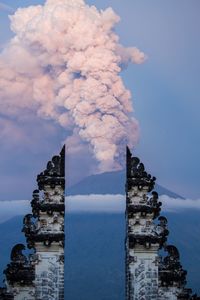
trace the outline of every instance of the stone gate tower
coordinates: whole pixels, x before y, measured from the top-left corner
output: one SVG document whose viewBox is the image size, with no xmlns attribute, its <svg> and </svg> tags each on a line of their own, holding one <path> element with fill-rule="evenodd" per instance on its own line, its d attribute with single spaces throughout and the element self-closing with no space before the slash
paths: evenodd
<svg viewBox="0 0 200 300">
<path fill-rule="evenodd" d="M 156 178 L 146 172 L 144 166 L 137 157 L 133 157 L 129 149 L 127 147 L 127 170 L 126 193 L 126 282 L 126 300 L 175 300 L 180 299 L 184 300 L 193 299 L 200 299 L 195 295 L 191 296 L 191 290 L 185 288 L 186 284 L 186 272 L 181 267 L 179 253 L 176 247 L 172 245 L 167 245 L 167 238 L 168 234 L 167 223 L 167 218 L 160 216 L 161 205 L 157 192 L 153 190 Z M 162 257 L 159 250 L 168 253 Z"/>
<path fill-rule="evenodd" d="M 33 198 L 31 202 L 32 210 L 32 214 L 28 214 L 24 217 L 22 230 L 26 236 L 27 246 L 32 252 L 28 257 L 23 253 L 25 246 L 21 244 L 14 245 L 11 255 L 11 262 L 4 271 L 5 275 L 5 287 L 0 290 L 0 299 L 25 300 L 64 300 L 64 244 L 65 238 L 64 227 L 65 205 L 65 146 L 59 155 L 54 157 L 49 161 L 45 170 L 37 176 L 38 189 L 33 191 Z"/>
</svg>

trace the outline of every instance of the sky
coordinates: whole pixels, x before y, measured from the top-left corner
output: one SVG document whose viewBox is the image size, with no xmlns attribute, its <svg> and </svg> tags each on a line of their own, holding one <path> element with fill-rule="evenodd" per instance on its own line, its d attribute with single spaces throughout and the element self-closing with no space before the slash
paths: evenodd
<svg viewBox="0 0 200 300">
<path fill-rule="evenodd" d="M 120 38 L 120 43 L 127 47 L 132 46 L 137 47 L 146 54 L 147 58 L 143 64 L 136 64 L 130 65 L 121 74 L 126 86 L 131 92 L 134 105 L 134 117 L 139 121 L 140 131 L 139 141 L 135 148 L 135 153 L 144 163 L 148 171 L 157 177 L 157 182 L 167 188 L 183 196 L 195 199 L 199 199 L 200 189 L 199 183 L 200 179 L 199 166 L 200 141 L 199 136 L 200 122 L 199 113 L 200 109 L 199 92 L 200 47 L 199 34 L 200 22 L 198 14 L 200 6 L 199 1 L 176 0 L 162 1 L 128 0 L 124 1 L 116 0 L 88 0 L 87 3 L 101 9 L 111 6 L 121 19 L 115 29 Z M 58 123 L 43 119 L 30 118 L 22 113 L 19 120 L 6 119 L 7 125 L 5 130 L 5 119 L 0 119 L 1 136 L 0 153 L 0 175 L 1 195 L 0 200 L 25 199 L 31 195 L 37 173 L 44 169 L 46 161 L 54 154 L 58 152 L 65 138 L 65 131 Z M 2 50 L 13 35 L 9 28 L 8 14 L 12 14 L 16 8 L 26 6 L 45 3 L 42 1 L 13 1 L 0 2 L 0 46 Z M 74 158 L 73 154 L 67 155 L 67 177 L 69 184 L 79 180 L 91 172 L 87 167 L 94 159 L 91 154 L 85 153 L 84 157 Z"/>
</svg>

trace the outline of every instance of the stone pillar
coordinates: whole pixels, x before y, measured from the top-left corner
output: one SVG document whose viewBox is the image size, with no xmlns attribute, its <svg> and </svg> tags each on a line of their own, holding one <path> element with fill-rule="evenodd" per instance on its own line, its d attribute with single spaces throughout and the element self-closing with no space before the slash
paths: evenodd
<svg viewBox="0 0 200 300">
<path fill-rule="evenodd" d="M 127 147 L 127 170 L 126 193 L 126 300 L 191 300 L 200 299 L 195 295 L 191 295 L 193 291 L 185 288 L 186 284 L 186 271 L 184 271 L 180 263 L 179 253 L 176 247 L 171 245 L 167 245 L 167 236 L 169 233 L 167 229 L 167 218 L 160 216 L 161 204 L 158 200 L 158 194 L 153 190 L 156 178 L 146 172 L 144 166 L 137 157 L 133 157 L 129 149 Z M 160 248 L 167 252 L 167 255 L 163 257 L 159 255 Z"/>
<path fill-rule="evenodd" d="M 144 166 L 138 158 L 132 156 L 128 148 L 127 151 L 127 171 L 126 194 L 126 225 L 127 223 L 126 235 L 126 300 L 149 300 L 158 299 L 158 290 L 159 286 L 158 277 L 158 270 L 159 260 L 158 251 L 165 242 L 168 231 L 166 228 L 166 219 L 162 217 L 159 218 L 159 224 L 155 224 L 153 220 L 159 215 L 161 203 L 158 200 L 158 194 L 155 192 L 150 193 L 153 189 L 155 181 L 155 178 L 145 172 Z"/>
<path fill-rule="evenodd" d="M 65 239 L 64 228 L 65 202 L 65 149 L 64 146 L 59 156 L 54 156 L 51 161 L 48 162 L 46 170 L 37 176 L 38 189 L 33 192 L 32 208 L 34 221 L 33 222 L 33 229 L 27 236 L 27 241 L 30 249 L 32 246 L 35 250 L 35 276 L 36 300 L 64 300 L 64 243 Z"/>
<path fill-rule="evenodd" d="M 47 167 L 43 172 L 38 175 L 37 179 L 38 185 L 38 190 L 33 191 L 33 199 L 31 203 L 32 209 L 32 214 L 25 215 L 24 222 L 24 226 L 23 230 L 27 239 L 27 244 L 30 249 L 33 248 L 35 252 L 33 258 L 35 269 L 35 300 L 64 300 L 64 243 L 65 239 L 64 228 L 65 204 L 65 148 L 64 146 L 59 156 L 54 156 L 51 161 L 48 162 Z"/>
<path fill-rule="evenodd" d="M 55 156 L 49 161 L 45 170 L 37 176 L 38 189 L 33 192 L 33 198 L 31 202 L 32 210 L 32 214 L 27 214 L 24 218 L 22 231 L 25 235 L 27 242 L 28 249 L 33 249 L 34 253 L 31 253 L 28 258 L 24 254 L 25 246 L 22 244 L 17 244 L 13 249 L 11 253 L 11 263 L 7 267 L 4 272 L 6 276 L 5 287 L 0 289 L 0 300 L 50 300 L 64 300 L 64 243 L 65 239 L 64 228 L 65 204 L 65 148 L 64 146 L 59 156 Z"/>
</svg>

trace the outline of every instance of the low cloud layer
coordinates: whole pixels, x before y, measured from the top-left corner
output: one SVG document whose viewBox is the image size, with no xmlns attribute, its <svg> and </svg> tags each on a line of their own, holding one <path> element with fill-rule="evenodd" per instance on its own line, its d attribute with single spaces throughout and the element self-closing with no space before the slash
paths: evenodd
<svg viewBox="0 0 200 300">
<path fill-rule="evenodd" d="M 30 206 L 30 202 L 26 200 L 17 200 L 15 201 L 0 201 L 0 223 L 2 223 L 16 216 L 24 215 L 30 212 L 31 208 Z"/>
<path fill-rule="evenodd" d="M 159 197 L 159 198 L 162 203 L 162 210 L 164 211 L 177 212 L 190 209 L 191 210 L 200 210 L 200 199 L 194 200 L 190 199 L 186 199 L 172 198 L 166 195 L 163 195 Z"/>
<path fill-rule="evenodd" d="M 84 195 L 70 196 L 66 198 L 66 205 L 67 211 L 72 212 L 105 212 L 110 213 L 108 212 L 116 213 L 123 212 L 125 209 L 125 199 L 124 195 L 96 195 L 90 194 L 92 195 Z"/>
<path fill-rule="evenodd" d="M 125 195 L 78 195 L 76 196 L 70 196 L 66 198 L 66 204 L 68 208 L 69 212 L 81 211 L 86 212 L 125 212 Z M 190 199 L 186 199 L 172 198 L 166 195 L 161 195 L 158 200 L 162 202 L 162 206 L 161 208 L 162 212 L 179 212 L 190 209 L 191 210 L 200 210 L 200 199 L 194 200 Z"/>
<path fill-rule="evenodd" d="M 125 211 L 125 204 L 124 199 L 125 199 L 123 195 L 78 195 L 76 196 L 70 196 L 66 197 L 66 213 L 83 212 L 87 212 L 91 213 L 94 212 L 115 213 L 119 213 Z M 26 200 L 18 200 L 14 201 L 0 201 L 0 224 L 16 216 L 22 215 L 22 216 L 28 213 L 31 213 L 31 208 L 30 201 Z"/>
<path fill-rule="evenodd" d="M 74 212 L 93 213 L 97 212 L 104 213 L 125 213 L 125 195 L 90 195 L 82 195 L 70 196 L 66 197 L 66 213 L 76 213 Z M 31 209 L 30 202 L 26 200 L 22 200 L 18 201 L 0 201 L 0 223 L 1 223 L 13 217 L 20 215 L 24 215 L 27 213 L 31 213 Z M 162 212 L 179 212 L 187 210 L 200 210 L 200 199 L 196 200 L 186 199 L 179 199 L 171 198 L 165 195 L 158 197 L 162 203 Z"/>
</svg>

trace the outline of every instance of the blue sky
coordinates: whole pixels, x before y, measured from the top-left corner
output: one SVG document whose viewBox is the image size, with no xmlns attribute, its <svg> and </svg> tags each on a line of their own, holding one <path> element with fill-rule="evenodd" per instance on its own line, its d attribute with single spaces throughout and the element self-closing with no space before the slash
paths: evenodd
<svg viewBox="0 0 200 300">
<path fill-rule="evenodd" d="M 93 4 L 100 8 L 112 7 L 121 16 L 121 21 L 117 26 L 116 30 L 123 45 L 138 47 L 148 55 L 148 60 L 142 65 L 131 65 L 122 75 L 126 85 L 132 91 L 136 118 L 139 120 L 141 130 L 140 141 L 135 151 L 137 155 L 141 158 L 150 172 L 158 178 L 158 183 L 186 197 L 198 198 L 200 194 L 199 183 L 200 179 L 199 166 L 200 140 L 199 136 L 200 124 L 199 112 L 200 108 L 200 79 L 199 75 L 200 67 L 200 46 L 199 33 L 200 23 L 199 14 L 200 4 L 198 0 L 173 0 L 165 1 L 125 0 L 87 0 L 87 4 Z M 49 122 L 40 120 L 37 124 L 27 127 L 27 133 L 32 141 L 27 143 L 11 141 L 7 138 L 1 141 L 0 152 L 0 178 L 2 194 L 0 200 L 9 199 L 23 199 L 31 195 L 35 175 L 42 170 L 46 161 L 53 153 L 57 152 L 63 139 L 64 134 L 60 127 Z M 9 29 L 8 13 L 12 12 L 8 9 L 0 9 L 0 43 L 1 47 L 8 41 L 12 34 Z M 13 1 L 6 1 L 6 5 L 11 6 L 14 10 L 18 7 L 44 3 L 44 1 Z M 79 166 L 81 162 L 77 163 L 72 160 L 68 162 L 70 176 L 76 178 L 82 171 Z"/>
</svg>

